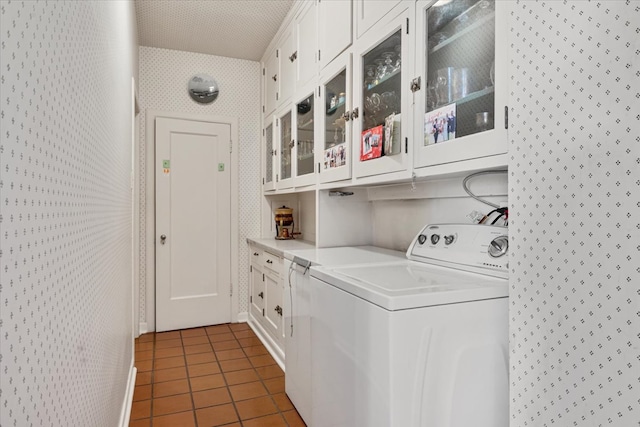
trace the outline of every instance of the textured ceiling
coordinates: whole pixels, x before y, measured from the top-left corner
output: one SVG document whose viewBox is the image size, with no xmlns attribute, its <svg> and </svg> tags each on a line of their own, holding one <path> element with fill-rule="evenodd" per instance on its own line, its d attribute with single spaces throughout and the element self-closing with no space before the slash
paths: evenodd
<svg viewBox="0 0 640 427">
<path fill-rule="evenodd" d="M 292 6 L 294 0 L 135 0 L 136 9 L 139 45 L 193 52 L 259 61 L 283 20 Z"/>
</svg>

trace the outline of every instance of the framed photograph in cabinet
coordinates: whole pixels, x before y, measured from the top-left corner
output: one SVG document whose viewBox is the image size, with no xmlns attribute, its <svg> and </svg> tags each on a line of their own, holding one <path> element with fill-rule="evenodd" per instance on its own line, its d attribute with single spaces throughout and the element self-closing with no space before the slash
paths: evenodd
<svg viewBox="0 0 640 427">
<path fill-rule="evenodd" d="M 360 160 L 364 161 L 380 157 L 382 156 L 383 141 L 384 133 L 384 125 L 380 125 L 362 132 Z"/>
<path fill-rule="evenodd" d="M 424 120 L 424 133 L 425 137 L 424 142 L 424 146 L 429 145 L 436 144 L 455 139 L 456 129 L 456 104 L 452 103 L 443 107 L 425 113 Z"/>
</svg>

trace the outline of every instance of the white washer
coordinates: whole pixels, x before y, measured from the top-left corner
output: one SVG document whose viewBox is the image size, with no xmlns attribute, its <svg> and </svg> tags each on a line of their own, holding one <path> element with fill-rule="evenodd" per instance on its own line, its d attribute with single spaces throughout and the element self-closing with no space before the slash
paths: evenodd
<svg viewBox="0 0 640 427">
<path fill-rule="evenodd" d="M 407 253 L 409 260 L 363 266 L 311 267 L 311 275 L 312 423 L 312 427 L 403 427 L 416 426 L 439 427 L 508 427 L 508 333 L 507 228 L 490 226 L 445 224 L 426 226 L 414 240 Z"/>
<path fill-rule="evenodd" d="M 285 308 L 285 391 L 306 423 L 311 425 L 312 419 L 312 396 L 311 371 L 312 362 L 310 324 L 310 276 L 308 266 L 334 266 L 354 264 L 364 264 L 399 261 L 405 259 L 405 253 L 369 246 L 359 247 L 339 247 L 285 251 L 285 262 L 284 266 L 288 276 L 285 280 L 285 293 L 283 297 Z"/>
</svg>

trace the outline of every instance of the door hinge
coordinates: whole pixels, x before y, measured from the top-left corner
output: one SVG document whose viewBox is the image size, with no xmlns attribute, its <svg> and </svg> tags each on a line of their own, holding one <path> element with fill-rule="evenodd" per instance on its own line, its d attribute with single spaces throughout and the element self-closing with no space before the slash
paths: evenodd
<svg viewBox="0 0 640 427">
<path fill-rule="evenodd" d="M 250 296 L 250 303 L 252 303 L 252 296 Z"/>
<path fill-rule="evenodd" d="M 265 112 L 265 106 L 263 104 L 262 108 L 264 114 Z"/>
<path fill-rule="evenodd" d="M 412 79 L 410 87 L 411 91 L 415 93 L 421 89 L 421 78 L 419 75 L 419 77 Z"/>
<path fill-rule="evenodd" d="M 407 155 L 408 151 L 408 137 L 405 137 L 405 152 Z"/>
<path fill-rule="evenodd" d="M 322 163 L 318 162 L 318 173 L 322 172 L 321 171 L 321 164 Z"/>
<path fill-rule="evenodd" d="M 318 86 L 318 98 L 320 98 L 321 94 L 321 88 L 322 87 Z"/>
<path fill-rule="evenodd" d="M 263 272 L 263 279 L 262 279 L 264 283 L 265 279 L 265 276 Z"/>
<path fill-rule="evenodd" d="M 263 178 L 263 179 L 262 182 L 263 180 L 263 185 L 265 185 L 265 178 Z"/>
<path fill-rule="evenodd" d="M 276 92 L 276 100 L 280 99 L 279 98 L 279 94 L 280 93 Z"/>
<path fill-rule="evenodd" d="M 409 18 L 406 18 L 406 34 L 409 34 Z"/>
<path fill-rule="evenodd" d="M 263 307 L 262 312 L 263 316 L 265 316 L 265 310 Z"/>
<path fill-rule="evenodd" d="M 280 175 L 276 174 L 276 183 L 279 182 L 279 176 Z"/>
<path fill-rule="evenodd" d="M 264 67 L 262 71 L 263 72 L 263 76 L 266 75 L 266 72 Z"/>
<path fill-rule="evenodd" d="M 279 50 L 280 49 L 276 50 L 276 58 L 280 57 L 279 56 Z"/>
<path fill-rule="evenodd" d="M 252 266 L 250 266 L 250 272 L 252 272 Z"/>
<path fill-rule="evenodd" d="M 321 51 L 319 48 L 318 53 L 318 61 L 320 61 L 321 57 Z"/>
<path fill-rule="evenodd" d="M 508 106 L 506 106 L 504 107 L 505 111 L 505 129 L 508 129 Z"/>
<path fill-rule="evenodd" d="M 230 141 L 230 153 L 232 153 L 233 143 L 233 141 Z"/>
<path fill-rule="evenodd" d="M 234 296 L 233 295 L 233 288 L 231 284 L 230 291 L 230 297 Z"/>
</svg>

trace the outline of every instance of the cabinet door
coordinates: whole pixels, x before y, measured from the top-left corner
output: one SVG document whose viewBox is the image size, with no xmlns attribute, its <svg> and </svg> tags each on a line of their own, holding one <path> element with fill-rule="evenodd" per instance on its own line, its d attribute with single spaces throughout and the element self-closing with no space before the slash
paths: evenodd
<svg viewBox="0 0 640 427">
<path fill-rule="evenodd" d="M 412 106 L 412 96 L 409 83 L 412 69 L 412 39 L 408 32 L 409 24 L 412 14 L 409 8 L 405 12 L 386 22 L 379 23 L 375 32 L 369 32 L 357 42 L 359 54 L 354 58 L 354 91 L 356 95 L 354 111 L 358 117 L 353 123 L 353 178 L 375 177 L 376 180 L 389 179 L 381 174 L 395 173 L 394 179 L 410 177 L 410 166 L 408 144 L 408 138 L 411 133 L 413 119 Z"/>
<path fill-rule="evenodd" d="M 278 105 L 291 101 L 291 98 L 294 92 L 295 86 L 295 74 L 294 55 L 295 47 L 292 29 L 286 31 L 279 46 L 278 52 L 278 56 L 280 67 L 280 84 L 278 97 Z"/>
<path fill-rule="evenodd" d="M 263 271 L 253 264 L 251 267 L 250 282 L 251 287 L 250 300 L 250 310 L 255 319 L 259 320 L 263 318 L 265 305 L 265 284 Z"/>
<path fill-rule="evenodd" d="M 297 57 L 294 63 L 296 67 L 296 88 L 300 89 L 306 85 L 313 77 L 317 76 L 317 34 L 316 5 L 313 2 L 298 15 L 295 21 L 296 35 L 296 47 Z"/>
<path fill-rule="evenodd" d="M 279 64 L 278 51 L 274 50 L 268 57 L 263 68 L 263 78 L 265 91 L 263 109 L 264 116 L 267 116 L 273 113 L 276 107 L 279 88 Z"/>
<path fill-rule="evenodd" d="M 416 97 L 417 122 L 414 164 L 417 168 L 491 156 L 506 153 L 508 148 L 505 114 L 507 95 L 507 59 L 506 3 L 494 0 L 464 0 L 456 2 L 419 2 L 417 12 L 419 19 L 418 56 L 422 89 Z"/>
<path fill-rule="evenodd" d="M 402 0 L 378 0 L 374 1 L 368 0 L 355 0 L 355 22 L 358 39 L 368 30 L 371 28 L 393 9 Z"/>
<path fill-rule="evenodd" d="M 275 157 L 274 132 L 274 125 L 273 118 L 269 117 L 265 122 L 266 126 L 263 130 L 263 168 L 264 172 L 263 183 L 263 190 L 267 191 L 275 189 L 275 180 L 274 161 Z"/>
<path fill-rule="evenodd" d="M 326 0 L 318 2 L 318 15 L 320 69 L 322 69 L 347 48 L 352 44 L 352 0 L 346 0 L 338 1 Z"/>
<path fill-rule="evenodd" d="M 292 188 L 293 184 L 293 171 L 292 150 L 294 143 L 292 136 L 292 111 L 289 109 L 279 114 L 276 119 L 277 150 L 276 159 L 277 164 L 276 175 L 276 189 Z"/>
<path fill-rule="evenodd" d="M 321 96 L 323 100 L 321 104 L 320 135 L 318 143 L 319 148 L 320 176 L 320 183 L 351 179 L 351 145 L 352 133 L 351 128 L 352 60 L 351 52 L 347 51 L 334 60 L 323 72 L 321 78 Z"/>
<path fill-rule="evenodd" d="M 266 324 L 273 335 L 279 342 L 281 340 L 283 316 L 282 299 L 282 285 L 279 278 L 266 273 L 265 278 L 266 297 L 265 312 L 265 318 Z"/>
<path fill-rule="evenodd" d="M 295 146 L 293 146 L 295 162 L 295 187 L 313 184 L 316 178 L 315 169 L 314 149 L 315 141 L 315 131 L 316 99 L 315 92 L 312 87 L 308 93 L 294 105 L 294 111 L 295 122 L 294 131 L 294 136 Z"/>
</svg>

